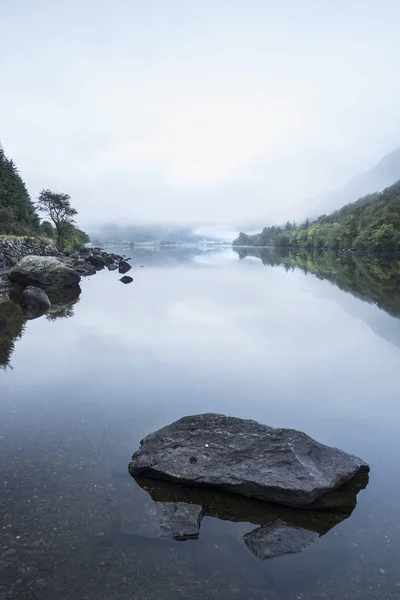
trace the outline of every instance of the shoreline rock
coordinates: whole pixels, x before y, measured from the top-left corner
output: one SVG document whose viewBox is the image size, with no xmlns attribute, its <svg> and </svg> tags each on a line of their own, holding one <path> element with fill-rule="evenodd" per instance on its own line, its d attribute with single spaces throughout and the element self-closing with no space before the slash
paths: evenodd
<svg viewBox="0 0 400 600">
<path fill-rule="evenodd" d="M 125 274 L 131 270 L 132 266 L 125 260 L 120 260 L 119 263 L 119 273 L 121 274 Z"/>
<path fill-rule="evenodd" d="M 120 255 L 107 252 L 99 248 L 83 248 L 79 250 L 71 250 L 59 251 L 55 245 L 46 243 L 34 238 L 15 239 L 3 238 L 0 237 L 0 272 L 4 273 L 9 271 L 23 258 L 30 255 L 41 256 L 50 256 L 59 258 L 62 261 L 80 270 L 82 276 L 96 274 L 96 268 L 101 268 L 105 266 L 118 269 L 120 261 L 124 258 Z"/>
<path fill-rule="evenodd" d="M 77 287 L 81 278 L 78 272 L 57 257 L 29 255 L 23 258 L 13 267 L 9 274 L 9 278 L 11 282 L 16 283 L 22 287 L 32 286 L 40 288 L 47 291 L 53 291 L 62 288 Z"/>
<path fill-rule="evenodd" d="M 119 279 L 121 280 L 118 280 L 124 284 L 129 284 L 133 282 L 134 281 L 132 277 L 126 275 Z"/>
<path fill-rule="evenodd" d="M 253 421 L 216 414 L 203 414 L 185 417 L 149 435 L 142 440 L 129 465 L 130 474 L 164 479 L 189 485 L 213 487 L 245 496 L 290 506 L 303 507 L 310 504 L 339 487 L 359 473 L 368 473 L 368 465 L 358 457 L 320 443 L 303 433 L 292 429 L 276 429 Z"/>
</svg>

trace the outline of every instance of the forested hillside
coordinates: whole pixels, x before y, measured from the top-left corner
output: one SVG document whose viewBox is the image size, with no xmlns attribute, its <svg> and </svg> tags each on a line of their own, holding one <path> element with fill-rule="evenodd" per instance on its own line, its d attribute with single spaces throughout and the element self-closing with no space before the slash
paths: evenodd
<svg viewBox="0 0 400 600">
<path fill-rule="evenodd" d="M 3 147 L 0 144 L 0 234 L 27 235 L 32 234 L 38 231 L 39 223 L 39 219 L 32 201 L 31 200 L 25 185 L 14 162 L 6 157 Z"/>
<path fill-rule="evenodd" d="M 307 221 L 300 225 L 288 222 L 285 226 L 279 226 L 265 227 L 259 235 L 248 235 L 241 233 L 233 243 L 234 245 L 255 246 L 273 246 L 293 248 L 308 248 L 355 249 L 379 252 L 387 252 L 400 251 L 400 181 L 379 193 L 371 194 L 345 206 L 341 209 L 329 215 L 324 215 L 311 222 Z"/>
</svg>

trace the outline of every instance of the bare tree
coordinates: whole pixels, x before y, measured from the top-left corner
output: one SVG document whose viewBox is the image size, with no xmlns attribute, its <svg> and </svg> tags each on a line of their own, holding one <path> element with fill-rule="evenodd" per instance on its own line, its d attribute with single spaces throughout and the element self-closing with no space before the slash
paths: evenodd
<svg viewBox="0 0 400 600">
<path fill-rule="evenodd" d="M 77 214 L 77 211 L 71 206 L 69 194 L 57 193 L 53 192 L 47 189 L 48 190 L 42 190 L 38 198 L 37 206 L 38 210 L 46 213 L 53 223 L 56 230 L 57 238 L 57 246 L 61 249 L 63 249 L 69 226 L 75 222 L 73 217 Z"/>
</svg>

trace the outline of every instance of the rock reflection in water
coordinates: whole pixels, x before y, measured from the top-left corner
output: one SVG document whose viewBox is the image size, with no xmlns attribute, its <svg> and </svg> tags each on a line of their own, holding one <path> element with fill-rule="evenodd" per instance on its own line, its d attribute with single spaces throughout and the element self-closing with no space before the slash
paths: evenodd
<svg viewBox="0 0 400 600">
<path fill-rule="evenodd" d="M 10 291 L 7 290 L 0 298 L 0 369 L 9 367 L 12 355 L 15 347 L 15 343 L 24 333 L 27 321 L 38 318 L 44 315 L 50 321 L 72 317 L 74 313 L 74 306 L 79 300 L 81 289 L 77 287 L 61 290 L 57 292 L 48 293 L 51 304 L 49 311 L 34 313 L 24 313 L 20 305 L 22 288 L 14 288 Z"/>
<path fill-rule="evenodd" d="M 306 508 L 298 509 L 242 497 L 206 488 L 193 488 L 163 481 L 135 476 L 138 485 L 148 492 L 152 501 L 147 502 L 141 509 L 127 506 L 122 508 L 122 532 L 150 537 L 168 537 L 181 540 L 198 537 L 202 517 L 207 516 L 234 522 L 242 522 L 259 526 L 255 529 L 251 529 L 242 537 L 246 546 L 260 560 L 288 553 L 300 552 L 334 527 L 350 516 L 356 506 L 358 492 L 368 485 L 368 475 L 359 475 L 339 489 L 326 495 Z"/>
</svg>

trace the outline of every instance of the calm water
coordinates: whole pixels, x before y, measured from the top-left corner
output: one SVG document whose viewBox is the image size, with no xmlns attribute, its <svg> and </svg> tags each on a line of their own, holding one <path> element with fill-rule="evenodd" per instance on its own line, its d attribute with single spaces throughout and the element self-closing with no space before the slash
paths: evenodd
<svg viewBox="0 0 400 600">
<path fill-rule="evenodd" d="M 134 284 L 122 286 L 117 273 L 104 271 L 83 281 L 80 301 L 48 317 L 24 323 L 16 308 L 12 315 L 12 332 L 0 333 L 2 360 L 9 365 L 0 372 L 0 544 L 0 598 L 37 599 L 240 599 L 304 600 L 325 599 L 400 599 L 400 445 L 399 441 L 400 397 L 400 281 L 398 265 L 365 264 L 352 257 L 341 258 L 280 256 L 224 250 L 203 252 L 192 249 L 131 250 Z M 254 419 L 270 425 L 299 428 L 321 441 L 359 455 L 371 465 L 370 485 L 359 493 L 356 510 L 300 554 L 259 561 L 246 547 L 241 536 L 255 526 L 205 516 L 198 539 L 184 542 L 152 539 L 129 531 L 129 514 L 136 516 L 150 497 L 127 473 L 128 460 L 144 435 L 182 416 L 201 412 L 217 412 Z M 2 298 L 0 312 L 13 308 Z"/>
</svg>

